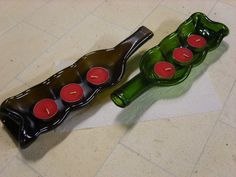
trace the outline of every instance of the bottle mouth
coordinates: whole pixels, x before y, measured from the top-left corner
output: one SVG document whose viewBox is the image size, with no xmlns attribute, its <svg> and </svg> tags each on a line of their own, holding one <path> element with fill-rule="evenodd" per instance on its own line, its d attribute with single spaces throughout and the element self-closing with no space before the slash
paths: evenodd
<svg viewBox="0 0 236 177">
<path fill-rule="evenodd" d="M 123 95 L 124 94 L 120 94 L 116 92 L 114 92 L 111 94 L 111 98 L 114 103 L 118 106 L 122 108 L 126 107 L 128 104 L 125 100 L 126 100 Z"/>
</svg>

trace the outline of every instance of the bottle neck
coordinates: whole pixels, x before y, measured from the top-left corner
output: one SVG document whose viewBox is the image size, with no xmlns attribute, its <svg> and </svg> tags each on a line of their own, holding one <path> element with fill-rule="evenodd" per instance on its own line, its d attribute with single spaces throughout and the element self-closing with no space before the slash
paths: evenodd
<svg viewBox="0 0 236 177">
<path fill-rule="evenodd" d="M 127 106 L 138 97 L 152 86 L 151 82 L 147 81 L 144 76 L 144 75 L 140 73 L 137 75 L 121 87 L 113 92 L 111 95 L 111 98 L 114 103 L 118 106 L 121 107 L 125 107 Z"/>
<path fill-rule="evenodd" d="M 153 37 L 153 33 L 149 29 L 144 26 L 141 27 L 131 35 L 116 46 L 115 48 L 120 50 L 121 51 L 122 51 L 121 55 L 124 55 L 124 59 L 128 59 L 136 50 L 148 40 L 152 37 Z"/>
</svg>

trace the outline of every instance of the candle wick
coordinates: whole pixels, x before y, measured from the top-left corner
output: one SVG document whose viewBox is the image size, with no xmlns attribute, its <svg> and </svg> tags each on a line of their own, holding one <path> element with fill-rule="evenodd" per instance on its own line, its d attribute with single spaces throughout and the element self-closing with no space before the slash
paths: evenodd
<svg viewBox="0 0 236 177">
<path fill-rule="evenodd" d="M 188 55 L 184 53 L 183 56 L 189 58 L 189 55 Z"/>
<path fill-rule="evenodd" d="M 50 112 L 48 108 L 46 108 L 46 111 L 49 116 Z"/>
<path fill-rule="evenodd" d="M 73 92 L 69 92 L 69 94 L 76 94 L 78 92 L 75 91 L 71 91 Z"/>
<path fill-rule="evenodd" d="M 163 69 L 166 71 L 172 70 L 171 69 L 173 68 L 169 67 L 167 68 Z"/>
<path fill-rule="evenodd" d="M 197 39 L 194 41 L 198 42 L 202 39 Z"/>
<path fill-rule="evenodd" d="M 89 77 L 94 78 L 98 78 L 98 76 L 92 75 Z"/>
</svg>

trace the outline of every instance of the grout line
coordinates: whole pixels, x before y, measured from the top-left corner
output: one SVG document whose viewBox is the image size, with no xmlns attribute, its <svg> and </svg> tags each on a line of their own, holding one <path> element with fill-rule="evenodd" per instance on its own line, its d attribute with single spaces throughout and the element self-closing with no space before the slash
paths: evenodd
<svg viewBox="0 0 236 177">
<path fill-rule="evenodd" d="M 226 103 L 228 100 L 230 96 L 236 82 L 234 80 L 234 82 L 227 96 L 227 97 L 224 102 L 222 109 L 217 118 L 212 128 L 211 129 L 206 141 L 204 146 L 203 147 L 201 152 L 193 167 L 192 171 L 190 175 L 190 177 L 192 177 L 193 174 L 196 168 L 196 167 L 200 160 L 205 150 L 209 140 L 212 137 L 213 133 L 213 132 L 221 116 L 226 105 Z"/>
<path fill-rule="evenodd" d="M 104 20 L 106 22 L 119 27 L 123 29 L 131 32 L 131 33 L 135 31 L 143 22 L 145 19 L 146 21 L 146 19 L 159 5 L 163 0 L 160 0 L 157 4 L 144 18 L 140 23 L 137 23 L 139 24 L 135 26 L 134 29 L 130 29 L 122 25 L 120 25 L 104 18 L 98 15 L 94 14 L 94 13 L 93 11 L 92 15 Z"/>
<path fill-rule="evenodd" d="M 40 176 L 38 177 L 43 177 L 43 175 L 42 175 L 36 170 L 27 163 L 26 162 L 25 160 L 20 158 L 17 156 L 16 157 L 17 159 L 24 163 L 24 165 L 25 165 L 29 168 L 34 172 Z"/>
<path fill-rule="evenodd" d="M 14 159 L 15 157 L 16 159 L 17 152 L 15 155 L 11 157 L 7 164 L 6 164 L 0 168 L 0 175 L 4 172 L 6 168 Z"/>
<path fill-rule="evenodd" d="M 0 34 L 0 39 L 1 39 L 3 35 L 4 37 L 4 34 L 10 31 L 15 28 L 15 27 L 21 23 L 27 18 L 31 16 L 33 15 L 31 14 L 33 14 L 37 11 L 39 10 L 47 4 L 48 4 L 49 1 L 46 2 L 40 6 L 38 8 L 34 9 L 34 11 L 30 13 L 29 14 L 24 16 L 21 20 L 15 20 L 13 19 L 16 23 L 7 29 L 6 28 L 6 32 L 5 30 L 4 32 Z"/>
<path fill-rule="evenodd" d="M 192 13 L 193 12 L 187 13 L 180 11 L 182 10 L 177 10 L 174 8 L 168 6 L 164 4 L 159 4 L 162 6 L 172 11 L 175 11 L 177 13 L 181 13 L 179 14 L 186 15 L 188 18 Z"/>
<path fill-rule="evenodd" d="M 23 84 L 24 84 L 29 87 L 31 87 L 29 84 L 17 77 L 15 77 L 15 79 L 22 83 Z"/>
<path fill-rule="evenodd" d="M 220 0 L 217 0 L 211 9 L 208 11 L 207 16 L 209 16 L 212 12 L 216 6 L 219 1 Z"/>
<path fill-rule="evenodd" d="M 75 24 L 68 30 L 62 35 L 58 38 L 56 38 L 56 40 L 50 45 L 42 52 L 37 56 L 35 57 L 34 58 L 31 62 L 28 63 L 27 68 L 31 66 L 34 62 L 36 62 L 38 58 L 39 58 L 44 54 L 50 49 L 55 46 L 55 44 L 59 42 L 61 40 L 70 32 L 75 28 L 81 24 L 79 23 L 81 23 L 89 16 L 92 11 L 92 9 L 89 13 L 82 18 L 81 19 L 78 23 Z M 16 78 L 19 79 L 18 76 L 26 70 L 26 68 L 24 69 L 16 74 L 16 75 L 11 81 Z M 97 5 L 94 9 L 98 8 L 103 2 L 101 2 L 101 3 Z M 24 22 L 24 18 L 23 20 L 14 26 L 14 27 L 18 25 L 19 24 Z M 51 1 L 48 1 L 48 2 L 44 4 L 44 5 L 37 9 L 43 8 L 42 7 Z M 7 87 L 10 83 L 9 81 L 9 83 L 4 86 Z M 0 35 L 0 40 L 2 36 L 3 35 Z M 10 30 L 10 29 L 8 30 L 9 32 Z M 34 12 L 31 14 L 32 15 Z M 14 28 L 10 28 L 12 29 Z"/>
<path fill-rule="evenodd" d="M 45 3 L 41 5 L 41 6 L 37 8 L 31 13 L 25 16 L 21 21 L 24 21 L 25 19 L 30 17 L 37 12 L 42 8 L 48 4 L 48 3 L 52 1 L 50 0 L 46 1 L 45 2 Z"/>
<path fill-rule="evenodd" d="M 236 4 L 234 5 L 224 1 L 220 0 L 219 1 L 219 2 L 233 7 L 236 8 Z"/>
<path fill-rule="evenodd" d="M 61 35 L 57 36 L 50 32 L 48 32 L 44 29 L 39 27 L 38 26 L 24 20 L 23 21 L 23 22 L 36 28 L 39 29 L 39 30 L 44 32 L 58 39 L 59 39 L 67 34 L 69 33 L 67 32 L 69 32 L 87 17 L 95 10 L 99 7 L 104 3 L 104 1 L 100 3 L 93 9 L 92 9 L 86 13 L 85 13 L 84 17 L 83 15 L 79 21 L 78 19 L 78 22 L 73 25 L 72 26 L 72 27 L 64 31 Z"/>
<path fill-rule="evenodd" d="M 107 1 L 105 0 L 103 0 L 99 5 L 92 10 L 90 11 L 90 15 L 95 11 Z"/>
<path fill-rule="evenodd" d="M 128 150 L 134 153 L 140 157 L 144 159 L 149 162 L 155 166 L 156 166 L 165 172 L 175 177 L 176 177 L 176 175 L 162 167 L 156 163 L 152 161 L 146 157 L 139 153 L 134 150 L 126 145 L 122 143 L 118 143 Z"/>
<path fill-rule="evenodd" d="M 12 30 L 18 25 L 22 22 L 21 21 L 13 25 L 0 34 L 0 41 L 1 39 L 2 38 L 6 35 L 5 34 Z"/>
<path fill-rule="evenodd" d="M 102 17 L 97 15 L 92 12 L 91 15 L 92 16 L 93 16 L 102 20 L 107 23 L 115 26 L 127 31 L 131 31 L 131 30 L 123 26 L 113 22 Z"/>
<path fill-rule="evenodd" d="M 101 4 L 92 11 L 91 10 L 91 14 L 90 15 L 94 16 L 100 19 L 101 19 L 107 23 L 114 25 L 118 27 L 127 31 L 129 31 L 131 30 L 127 28 L 122 26 L 122 25 L 117 24 L 109 20 L 105 19 L 104 18 L 100 16 L 95 14 L 95 11 L 107 1 L 105 0 L 101 3 Z"/>
<path fill-rule="evenodd" d="M 27 69 L 28 68 L 34 63 L 43 55 L 49 50 L 54 47 L 57 43 L 65 37 L 68 33 L 69 32 L 71 31 L 77 26 L 85 20 L 87 16 L 85 17 L 78 23 L 72 27 L 69 31 L 65 33 L 59 38 L 58 38 L 50 45 L 48 46 L 50 47 L 44 48 L 46 49 L 42 52 L 31 61 L 33 62 L 28 63 Z M 21 71 L 17 73 L 15 78 L 19 79 L 20 80 L 18 77 L 20 74 L 24 72 L 26 68 Z M 7 83 L 6 87 L 8 85 Z"/>
<path fill-rule="evenodd" d="M 236 129 L 236 127 L 235 127 L 228 123 L 222 120 L 219 120 L 217 121 L 228 126 L 233 129 Z"/>
<path fill-rule="evenodd" d="M 97 171 L 94 176 L 95 177 L 96 177 L 101 170 L 104 166 L 105 164 L 108 160 L 115 150 L 120 141 L 123 136 L 125 136 L 125 134 L 126 134 L 128 130 L 125 130 L 123 134 L 121 135 L 116 144 L 116 146 L 115 144 L 111 151 L 108 155 L 107 157 Z"/>
<path fill-rule="evenodd" d="M 52 37 L 56 38 L 57 39 L 61 38 L 57 36 L 49 32 L 48 32 L 45 30 L 31 23 L 24 20 L 21 22 L 23 23 L 37 29 L 38 30 L 47 34 Z"/>
<path fill-rule="evenodd" d="M 181 10 L 176 10 L 176 9 L 163 4 L 161 4 L 162 6 L 167 8 L 173 11 L 174 9 L 174 11 L 188 16 L 188 17 L 193 13 L 195 12 L 190 12 L 192 11 L 188 9 L 189 11 L 189 13 L 185 12 L 187 13 L 183 12 L 179 11 Z M 212 7 L 206 14 L 209 15 L 210 12 L 211 14 L 211 12 L 218 2 L 220 0 L 216 0 L 216 1 Z"/>
<path fill-rule="evenodd" d="M 136 28 L 142 25 L 145 20 L 156 10 L 160 5 L 161 7 L 161 3 L 165 0 L 160 0 L 154 8 L 146 15 L 143 19 L 136 27 Z"/>
</svg>

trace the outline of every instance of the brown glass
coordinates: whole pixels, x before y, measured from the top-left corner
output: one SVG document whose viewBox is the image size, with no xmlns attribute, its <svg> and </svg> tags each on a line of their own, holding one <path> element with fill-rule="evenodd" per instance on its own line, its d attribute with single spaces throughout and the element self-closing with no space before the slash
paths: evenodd
<svg viewBox="0 0 236 177">
<path fill-rule="evenodd" d="M 15 96 L 8 98 L 1 104 L 0 111 L 0 116 L 3 123 L 16 140 L 20 143 L 20 147 L 24 148 L 31 144 L 41 133 L 46 132 L 55 128 L 61 124 L 71 110 L 83 107 L 89 103 L 95 96 L 99 92 L 108 87 L 110 87 L 120 81 L 124 73 L 126 61 L 140 46 L 153 36 L 153 34 L 150 30 L 143 26 L 126 39 L 113 48 L 95 51 L 85 55 L 72 65 L 58 72 L 43 82 Z M 59 109 L 57 113 L 53 118 L 46 121 L 38 119 L 34 116 L 33 111 L 34 106 L 36 103 L 45 98 L 49 98 L 54 99 Z M 72 103 L 65 103 L 60 97 L 60 92 L 61 88 L 70 83 L 78 83 L 84 88 L 84 96 L 82 100 Z M 86 74 L 89 69 L 96 66 L 103 67 L 109 71 L 110 77 L 109 81 L 102 85 L 96 86 L 87 82 L 86 78 Z"/>
</svg>

